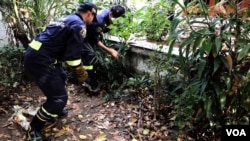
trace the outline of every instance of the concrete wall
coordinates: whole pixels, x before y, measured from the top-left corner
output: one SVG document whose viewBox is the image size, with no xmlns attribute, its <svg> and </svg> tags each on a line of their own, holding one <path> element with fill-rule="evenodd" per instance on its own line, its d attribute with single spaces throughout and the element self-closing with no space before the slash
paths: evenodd
<svg viewBox="0 0 250 141">
<path fill-rule="evenodd" d="M 128 68 L 139 74 L 148 74 L 152 76 L 154 75 L 155 69 L 156 68 L 152 61 L 150 59 L 151 56 L 155 54 L 153 53 L 157 50 L 158 50 L 163 53 L 158 56 L 158 59 L 162 59 L 167 56 L 166 55 L 169 49 L 169 47 L 167 46 L 162 46 L 162 45 L 145 41 L 134 41 L 129 43 L 130 47 L 130 49 L 127 58 L 129 61 Z M 122 41 L 118 38 L 114 36 L 107 36 L 106 38 L 111 41 L 114 42 L 119 42 Z M 172 52 L 172 55 L 178 56 L 179 52 L 178 48 L 175 47 Z M 167 74 L 167 72 L 160 72 L 161 75 L 163 75 Z M 160 45 L 161 46 L 161 50 L 160 47 Z"/>
<path fill-rule="evenodd" d="M 2 16 L 0 13 L 0 47 L 4 45 L 5 44 L 7 44 L 7 39 L 6 32 L 7 26 L 2 20 Z"/>
</svg>

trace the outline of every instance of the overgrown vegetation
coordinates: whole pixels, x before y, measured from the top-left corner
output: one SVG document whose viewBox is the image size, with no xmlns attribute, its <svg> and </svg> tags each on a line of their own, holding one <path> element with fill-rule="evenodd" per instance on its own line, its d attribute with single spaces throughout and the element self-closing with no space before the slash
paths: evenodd
<svg viewBox="0 0 250 141">
<path fill-rule="evenodd" d="M 137 25 L 138 23 L 137 33 L 142 34 L 144 37 L 146 34 L 147 39 L 153 41 L 162 41 L 166 40 L 171 22 L 170 20 L 173 15 L 174 4 L 171 1 L 167 0 L 162 0 L 155 2 L 153 1 L 149 1 L 148 5 L 139 10 L 135 12 L 136 19 Z M 136 31 L 133 32 L 136 33 Z M 157 33 L 156 31 L 157 28 Z"/>
<path fill-rule="evenodd" d="M 1 94 L 7 94 L 17 92 L 17 91 L 19 87 L 22 83 L 22 77 L 23 67 L 22 62 L 24 49 L 15 47 L 14 47 L 5 46 L 0 48 L 0 90 Z"/>
<path fill-rule="evenodd" d="M 212 139 L 221 134 L 219 133 L 222 125 L 242 124 L 249 125 L 250 110 L 249 103 L 250 98 L 249 87 L 250 83 L 249 78 L 249 46 L 250 32 L 249 19 L 242 17 L 244 11 L 239 11 L 236 6 L 236 1 L 228 1 L 228 6 L 234 9 L 235 13 L 226 15 L 219 14 L 217 17 L 209 17 L 208 12 L 209 10 L 203 1 L 197 1 L 202 9 L 203 20 L 199 21 L 192 17 L 187 16 L 181 20 L 178 18 L 174 19 L 171 28 L 171 35 L 170 39 L 172 43 L 170 47 L 172 49 L 173 48 L 178 36 L 180 32 L 189 33 L 188 37 L 179 45 L 179 65 L 174 67 L 179 67 L 182 77 L 177 84 L 173 83 L 174 89 L 171 93 L 175 95 L 175 117 L 176 125 L 182 128 L 192 128 L 192 133 L 203 132 Z M 176 28 L 183 22 L 188 25 L 189 29 L 180 28 Z M 187 3 L 184 5 L 180 5 L 183 9 L 184 12 L 187 7 Z M 194 28 L 194 24 L 199 24 L 199 28 Z M 195 138 L 199 139 L 200 135 L 196 133 Z M 170 52 L 168 57 L 171 57 Z"/>
<path fill-rule="evenodd" d="M 128 69 L 126 69 L 127 63 L 129 62 L 125 59 L 128 49 L 128 45 L 121 41 L 120 43 L 112 43 L 106 40 L 104 42 L 106 45 L 115 49 L 119 52 L 119 59 L 117 60 L 113 58 L 108 54 L 102 50 L 96 50 L 96 55 L 94 59 L 95 59 L 96 72 L 98 76 L 98 80 L 102 81 L 98 83 L 103 83 L 103 87 L 107 90 L 111 92 L 115 90 L 116 91 L 120 91 L 124 85 L 125 85 L 128 78 L 131 75 Z"/>
</svg>

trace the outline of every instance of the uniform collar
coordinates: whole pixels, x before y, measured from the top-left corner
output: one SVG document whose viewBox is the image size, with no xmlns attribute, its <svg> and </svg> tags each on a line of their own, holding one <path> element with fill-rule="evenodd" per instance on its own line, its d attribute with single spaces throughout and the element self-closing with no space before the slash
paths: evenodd
<svg viewBox="0 0 250 141">
<path fill-rule="evenodd" d="M 79 12 L 76 12 L 75 15 L 77 15 L 83 22 L 83 19 Z"/>
</svg>

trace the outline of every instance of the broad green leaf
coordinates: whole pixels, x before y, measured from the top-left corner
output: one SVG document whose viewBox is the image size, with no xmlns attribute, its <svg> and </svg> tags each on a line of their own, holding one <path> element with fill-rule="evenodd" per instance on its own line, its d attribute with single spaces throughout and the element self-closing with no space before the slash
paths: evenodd
<svg viewBox="0 0 250 141">
<path fill-rule="evenodd" d="M 245 45 L 241 51 L 240 51 L 238 56 L 237 59 L 237 60 L 241 60 L 243 58 L 249 53 L 250 49 L 250 45 Z"/>
<path fill-rule="evenodd" d="M 194 42 L 192 51 L 195 52 L 197 49 L 198 47 L 199 49 L 202 43 L 205 39 L 201 36 L 198 36 Z"/>
<path fill-rule="evenodd" d="M 221 45 L 222 43 L 221 38 L 218 38 L 218 36 L 215 40 L 216 50 L 218 54 L 220 50 L 221 49 Z"/>
<path fill-rule="evenodd" d="M 212 101 L 210 97 L 208 98 L 207 98 L 205 102 L 206 106 L 206 110 L 205 108 L 206 112 L 206 115 L 208 119 L 210 119 L 212 115 L 211 109 L 213 101 L 212 103 Z"/>
<path fill-rule="evenodd" d="M 180 46 L 181 49 L 186 46 L 190 44 L 191 42 L 195 40 L 196 36 L 196 34 L 192 34 L 192 32 L 189 37 L 184 40 Z"/>
<path fill-rule="evenodd" d="M 202 59 L 200 59 L 198 71 L 198 75 L 200 79 L 201 78 L 204 70 L 206 66 L 206 60 Z"/>
<path fill-rule="evenodd" d="M 203 94 L 205 90 L 207 87 L 208 81 L 202 81 L 200 93 Z"/>
<path fill-rule="evenodd" d="M 219 58 L 215 58 L 214 62 L 213 63 L 214 67 L 213 65 L 213 71 L 212 75 L 215 75 L 213 74 L 217 71 L 221 64 L 221 60 Z"/>
<path fill-rule="evenodd" d="M 202 11 L 205 15 L 208 11 L 208 9 L 206 4 L 203 0 L 199 0 L 199 4 L 200 4 L 202 8 Z"/>
<path fill-rule="evenodd" d="M 170 33 L 174 33 L 178 25 L 181 21 L 180 19 L 176 18 L 172 21 L 172 23 L 170 29 Z"/>
<path fill-rule="evenodd" d="M 211 39 L 205 38 L 203 42 L 200 44 L 202 44 L 200 48 L 200 56 L 203 56 L 205 54 L 209 54 L 211 50 L 212 46 L 212 44 Z"/>
<path fill-rule="evenodd" d="M 170 43 L 167 55 L 168 59 L 171 57 L 174 46 L 176 40 L 174 39 L 175 40 L 171 40 Z"/>
</svg>

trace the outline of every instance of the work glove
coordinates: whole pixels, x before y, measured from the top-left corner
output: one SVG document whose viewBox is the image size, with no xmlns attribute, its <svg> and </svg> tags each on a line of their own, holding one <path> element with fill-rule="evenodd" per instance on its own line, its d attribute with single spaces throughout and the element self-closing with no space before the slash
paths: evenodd
<svg viewBox="0 0 250 141">
<path fill-rule="evenodd" d="M 86 70 L 84 69 L 83 65 L 79 65 L 79 66 L 72 68 L 72 73 L 75 78 L 77 78 L 79 84 L 80 83 L 81 84 L 88 79 L 88 74 Z"/>
</svg>

